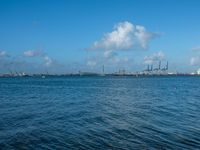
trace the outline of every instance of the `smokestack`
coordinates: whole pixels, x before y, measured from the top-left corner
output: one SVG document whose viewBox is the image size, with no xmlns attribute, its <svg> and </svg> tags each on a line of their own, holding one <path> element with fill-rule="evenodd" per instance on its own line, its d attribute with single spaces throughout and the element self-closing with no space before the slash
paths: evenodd
<svg viewBox="0 0 200 150">
<path fill-rule="evenodd" d="M 150 67 L 149 69 L 149 64 L 147 69 L 149 72 Z"/>
<path fill-rule="evenodd" d="M 166 70 L 168 70 L 168 62 L 167 60 Z"/>
<path fill-rule="evenodd" d="M 103 73 L 104 75 L 104 64 L 102 69 Z"/>
<path fill-rule="evenodd" d="M 159 71 L 161 67 L 161 61 L 159 61 Z"/>
<path fill-rule="evenodd" d="M 153 69 L 153 65 L 151 65 L 151 72 Z"/>
</svg>

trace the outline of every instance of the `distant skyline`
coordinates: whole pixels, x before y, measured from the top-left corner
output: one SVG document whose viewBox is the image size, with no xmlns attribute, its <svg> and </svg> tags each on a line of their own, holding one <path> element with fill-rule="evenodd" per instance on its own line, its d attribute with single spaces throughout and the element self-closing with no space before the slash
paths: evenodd
<svg viewBox="0 0 200 150">
<path fill-rule="evenodd" d="M 31 73 L 40 73 L 44 72 L 57 73 L 74 73 L 80 70 L 85 71 L 90 71 L 101 72 L 104 64 L 106 73 L 114 72 L 120 69 L 125 69 L 131 72 L 145 70 L 148 64 L 153 64 L 156 68 L 161 59 L 163 68 L 169 60 L 169 71 L 194 72 L 200 67 L 200 0 L 169 0 L 165 1 L 159 0 L 62 0 L 0 0 L 0 73 L 5 73 L 11 71 L 17 71 Z"/>
</svg>

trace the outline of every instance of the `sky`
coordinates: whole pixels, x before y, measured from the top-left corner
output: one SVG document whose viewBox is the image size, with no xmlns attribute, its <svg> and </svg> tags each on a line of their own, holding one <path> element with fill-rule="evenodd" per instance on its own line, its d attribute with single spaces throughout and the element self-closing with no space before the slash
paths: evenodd
<svg viewBox="0 0 200 150">
<path fill-rule="evenodd" d="M 153 64 L 156 68 L 160 59 L 164 68 L 168 60 L 169 64 L 169 70 L 172 72 L 195 72 L 200 66 L 200 1 L 198 0 L 136 0 L 0 0 L 0 73 L 14 72 L 41 73 L 45 72 L 56 73 L 75 73 L 79 71 L 84 71 L 101 72 L 103 64 L 107 73 L 114 72 L 120 69 L 124 69 L 130 72 L 140 71 L 145 70 L 148 64 Z"/>
</svg>

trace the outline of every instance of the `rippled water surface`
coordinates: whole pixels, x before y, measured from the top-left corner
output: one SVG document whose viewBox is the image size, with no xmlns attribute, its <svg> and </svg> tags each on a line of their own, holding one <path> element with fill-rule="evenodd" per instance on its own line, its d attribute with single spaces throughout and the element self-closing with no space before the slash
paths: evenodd
<svg viewBox="0 0 200 150">
<path fill-rule="evenodd" d="M 40 78 L 26 77 L 28 78 L 0 78 L 0 149 L 88 149 L 178 149 L 200 149 L 200 77 L 170 77 L 144 78 L 122 77 L 48 77 L 44 79 Z"/>
</svg>

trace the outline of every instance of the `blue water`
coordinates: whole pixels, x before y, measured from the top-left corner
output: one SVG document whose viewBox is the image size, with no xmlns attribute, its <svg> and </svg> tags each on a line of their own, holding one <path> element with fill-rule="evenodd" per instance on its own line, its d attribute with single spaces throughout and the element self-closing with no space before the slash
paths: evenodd
<svg viewBox="0 0 200 150">
<path fill-rule="evenodd" d="M 159 77 L 145 78 L 123 77 L 48 77 L 44 79 L 35 77 L 29 77 L 25 78 L 0 78 L 0 149 L 60 149 L 123 149 L 200 149 L 200 77 Z"/>
</svg>

